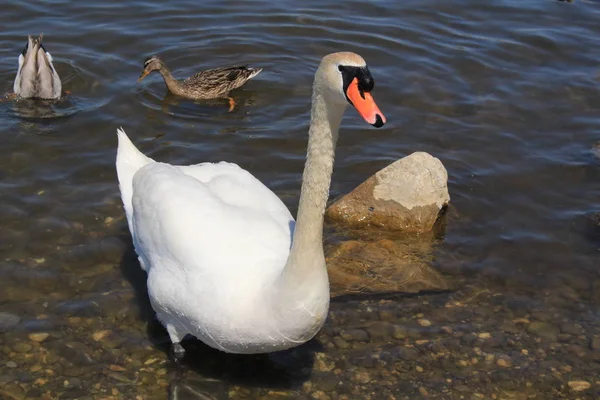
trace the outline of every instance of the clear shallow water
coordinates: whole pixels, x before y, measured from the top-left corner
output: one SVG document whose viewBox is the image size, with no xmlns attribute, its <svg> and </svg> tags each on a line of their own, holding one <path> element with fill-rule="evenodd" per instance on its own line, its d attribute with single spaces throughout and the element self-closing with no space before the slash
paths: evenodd
<svg viewBox="0 0 600 400">
<path fill-rule="evenodd" d="M 266 183 L 295 211 L 304 157 L 312 77 L 322 55 L 344 49 L 358 52 L 365 57 L 376 80 L 375 98 L 389 122 L 382 130 L 371 129 L 350 109 L 342 126 L 331 193 L 332 198 L 347 192 L 382 167 L 414 151 L 426 151 L 441 159 L 448 170 L 451 206 L 438 235 L 433 266 L 457 282 L 457 297 L 484 290 L 507 299 L 520 298 L 530 309 L 584 326 L 586 340 L 599 333 L 599 233 L 589 217 L 600 209 L 600 163 L 591 149 L 600 139 L 600 4 L 593 1 L 568 3 L 502 1 L 310 2 L 306 3 L 251 1 L 152 3 L 142 1 L 76 3 L 60 1 L 6 4 L 0 17 L 0 91 L 11 91 L 18 57 L 28 35 L 44 31 L 46 45 L 70 95 L 58 104 L 44 105 L 7 101 L 0 103 L 0 309 L 23 317 L 18 329 L 0 337 L 8 349 L 2 355 L 18 363 L 18 369 L 3 368 L 0 377 L 30 370 L 35 361 L 16 359 L 10 346 L 26 339 L 26 332 L 48 330 L 55 341 L 84 343 L 100 365 L 144 357 L 164 361 L 163 332 L 158 328 L 146 329 L 149 312 L 139 272 L 129 250 L 130 242 L 119 199 L 114 166 L 117 127 L 122 126 L 143 151 L 155 159 L 176 163 L 226 160 L 238 163 Z M 298 353 L 310 359 L 275 362 L 291 379 L 270 378 L 272 363 L 261 358 L 261 378 L 247 377 L 257 362 L 199 349 L 206 365 L 197 359 L 188 365 L 187 373 L 201 376 L 217 364 L 209 375 L 219 381 L 207 390 L 217 396 L 220 390 L 234 398 L 251 389 L 250 397 L 266 396 L 271 385 L 297 397 L 321 391 L 335 397 L 345 393 L 343 387 L 330 390 L 309 375 L 315 354 Z M 145 57 L 159 53 L 179 78 L 213 66 L 243 63 L 265 68 L 262 74 L 234 93 L 238 107 L 228 114 L 226 102 L 195 103 L 168 96 L 161 79 L 154 75 L 136 85 Z M 405 299 L 336 301 L 332 306 L 332 317 L 318 339 L 331 363 L 341 362 L 348 351 L 330 341 L 342 329 L 365 324 L 365 313 L 394 309 L 392 323 L 402 326 L 420 313 L 433 314 L 449 295 Z M 61 371 L 38 388 L 41 393 L 103 393 L 115 382 L 108 376 L 61 388 L 68 371 Z M 358 358 L 377 352 L 393 358 L 399 343 L 384 350 L 372 334 L 369 345 L 350 347 Z M 390 393 L 410 395 L 422 385 L 406 376 L 385 387 Z M 141 393 L 152 392 L 163 374 L 141 385 L 139 366 L 112 372 L 136 375 Z M 91 333 L 107 330 L 124 342 L 112 348 L 89 338 Z M 362 398 L 374 381 L 357 389 L 347 388 L 350 398 Z M 456 319 L 469 330 L 479 326 L 474 317 Z M 493 381 L 498 388 L 511 379 Z"/>
</svg>

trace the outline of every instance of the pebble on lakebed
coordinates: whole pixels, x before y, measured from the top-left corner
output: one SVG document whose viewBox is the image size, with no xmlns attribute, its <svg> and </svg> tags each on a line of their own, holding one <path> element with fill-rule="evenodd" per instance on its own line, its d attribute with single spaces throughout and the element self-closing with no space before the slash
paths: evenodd
<svg viewBox="0 0 600 400">
<path fill-rule="evenodd" d="M 403 297 L 399 300 L 375 298 L 333 302 L 327 322 L 313 343 L 320 343 L 318 348 L 310 344 L 296 348 L 279 360 L 279 356 L 269 357 L 269 364 L 283 369 L 294 385 L 274 389 L 268 386 L 232 383 L 240 359 L 214 353 L 202 360 L 200 372 L 186 366 L 183 384 L 199 375 L 227 387 L 230 399 L 281 399 L 314 398 L 336 400 L 362 399 L 368 396 L 374 399 L 403 399 L 422 398 L 425 392 L 429 399 L 527 399 L 521 395 L 536 394 L 540 399 L 593 397 L 600 383 L 600 327 L 591 320 L 579 319 L 575 313 L 559 313 L 557 308 L 535 309 L 503 287 L 460 286 L 456 291 Z M 46 331 L 26 333 L 15 328 L 3 334 L 0 346 L 0 399 L 130 399 L 157 400 L 166 398 L 172 370 L 165 351 L 151 344 L 141 320 L 72 316 L 67 313 L 59 316 L 56 324 Z M 106 316 L 133 300 L 130 289 L 124 288 L 107 296 L 119 300 L 106 304 Z M 192 360 L 207 353 L 197 341 L 191 340 L 185 344 Z M 272 372 L 272 368 L 259 365 L 255 372 L 263 378 Z M 37 319 L 35 326 L 50 318 L 46 315 Z M 552 341 L 557 328 L 563 336 Z M 383 244 L 369 243 L 373 251 Z M 22 317 L 31 325 L 33 317 Z M 216 392 L 211 389 L 208 393 L 217 398 Z M 50 305 L 47 312 L 57 309 Z"/>
<path fill-rule="evenodd" d="M 32 333 L 28 335 L 29 339 L 32 341 L 40 343 L 47 339 L 49 336 L 49 334 L 47 333 Z"/>
<path fill-rule="evenodd" d="M 372 226 L 391 230 L 409 232 L 426 232 L 432 229 L 442 210 L 446 208 L 450 200 L 447 184 L 449 175 L 440 160 L 424 152 L 416 152 L 391 164 L 373 175 L 351 192 L 335 202 L 327 209 L 326 214 L 328 218 L 357 228 Z"/>
<path fill-rule="evenodd" d="M 589 382 L 585 381 L 569 381 L 568 384 L 569 388 L 574 391 L 583 391 L 588 389 L 592 386 Z"/>
</svg>

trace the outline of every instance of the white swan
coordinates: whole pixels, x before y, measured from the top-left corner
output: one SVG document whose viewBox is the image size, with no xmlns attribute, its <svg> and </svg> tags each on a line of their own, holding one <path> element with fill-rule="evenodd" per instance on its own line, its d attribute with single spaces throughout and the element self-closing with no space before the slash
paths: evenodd
<svg viewBox="0 0 600 400">
<path fill-rule="evenodd" d="M 264 353 L 291 348 L 310 340 L 321 328 L 326 318 L 329 305 L 329 285 L 322 242 L 323 220 L 334 161 L 334 149 L 343 113 L 350 102 L 366 121 L 379 128 L 386 122 L 370 94 L 375 84 L 363 58 L 354 53 L 344 52 L 325 56 L 315 74 L 307 155 L 296 223 L 283 202 L 271 191 L 248 172 L 231 163 L 205 163 L 189 166 L 174 166 L 154 161 L 140 153 L 122 130 L 118 130 L 119 143 L 116 164 L 121 194 L 134 245 L 142 267 L 148 274 L 147 283 L 149 298 L 158 318 L 169 333 L 175 358 L 179 359 L 185 354 L 180 342 L 187 333 L 193 335 L 211 347 L 230 353 Z"/>
</svg>

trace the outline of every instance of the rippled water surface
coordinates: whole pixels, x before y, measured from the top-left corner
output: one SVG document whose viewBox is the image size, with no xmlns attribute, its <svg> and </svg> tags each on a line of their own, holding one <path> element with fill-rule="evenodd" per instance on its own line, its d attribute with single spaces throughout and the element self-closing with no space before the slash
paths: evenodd
<svg viewBox="0 0 600 400">
<path fill-rule="evenodd" d="M 600 394 L 600 233 L 594 214 L 600 211 L 600 161 L 592 150 L 600 140 L 600 3 L 593 1 L 344 1 L 179 1 L 175 2 L 107 1 L 45 1 L 3 3 L 0 22 L 0 92 L 11 92 L 18 58 L 28 34 L 44 33 L 44 42 L 70 95 L 55 103 L 2 100 L 0 108 L 0 311 L 20 318 L 17 324 L 0 317 L 0 396 L 10 399 L 161 398 L 244 398 L 390 399 L 395 398 L 589 398 Z M 154 319 L 144 290 L 144 276 L 136 262 L 120 201 L 114 165 L 117 127 L 122 126 L 143 152 L 158 160 L 175 163 L 228 160 L 243 166 L 273 189 L 295 213 L 305 152 L 312 78 L 321 56 L 340 50 L 356 51 L 366 58 L 376 82 L 374 96 L 389 122 L 383 129 L 372 129 L 349 109 L 341 130 L 330 198 L 347 193 L 376 171 L 413 151 L 426 151 L 439 158 L 448 170 L 451 206 L 437 227 L 429 263 L 452 282 L 453 290 L 444 293 L 376 298 L 346 297 L 333 301 L 329 321 L 315 340 L 290 352 L 267 356 L 231 356 L 211 350 L 194 340 L 187 342 L 188 358 L 179 370 L 167 361 L 168 337 Z M 233 93 L 238 107 L 228 114 L 226 101 L 194 102 L 168 95 L 158 74 L 136 84 L 146 56 L 159 53 L 178 78 L 205 68 L 244 63 L 265 69 L 258 77 Z M 328 244 L 338 241 L 336 228 L 326 227 Z M 432 238 L 402 238 L 418 246 Z"/>
</svg>

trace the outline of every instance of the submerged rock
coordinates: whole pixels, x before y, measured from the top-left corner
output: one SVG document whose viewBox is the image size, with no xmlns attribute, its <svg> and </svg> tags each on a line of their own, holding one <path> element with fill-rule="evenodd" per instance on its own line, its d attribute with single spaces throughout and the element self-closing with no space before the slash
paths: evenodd
<svg viewBox="0 0 600 400">
<path fill-rule="evenodd" d="M 369 178 L 350 193 L 338 200 L 327 209 L 327 215 L 330 219 L 348 224 L 355 227 L 372 226 L 409 232 L 425 232 L 431 230 L 441 211 L 446 207 L 450 200 L 447 186 L 448 174 L 440 160 L 424 152 L 416 152 L 393 163 Z"/>
<path fill-rule="evenodd" d="M 58 342 L 52 342 L 48 344 L 48 348 L 54 352 L 57 355 L 69 361 L 79 367 L 92 365 L 96 364 L 91 355 L 92 351 L 87 346 L 82 343 L 76 342 L 67 342 L 65 343 L 57 341 Z"/>
<path fill-rule="evenodd" d="M 347 241 L 342 243 L 330 251 L 326 259 L 328 268 L 332 297 L 348 294 L 370 294 L 399 292 L 404 293 L 416 293 L 422 291 L 437 291 L 448 290 L 449 286 L 444 277 L 428 265 L 431 249 L 431 243 L 422 242 L 407 244 L 385 239 L 373 242 Z"/>
<path fill-rule="evenodd" d="M 20 321 L 20 317 L 16 315 L 6 312 L 0 312 L 0 333 L 6 332 L 16 326 Z"/>
<path fill-rule="evenodd" d="M 541 321 L 533 321 L 527 328 L 527 332 L 538 336 L 545 339 L 555 342 L 558 340 L 558 336 L 561 330 L 556 326 L 550 323 L 545 322 Z"/>
<path fill-rule="evenodd" d="M 23 389 L 16 383 L 12 383 L 7 385 L 2 388 L 0 388 L 0 392 L 1 398 L 21 400 L 22 399 L 26 399 L 26 395 Z"/>
</svg>

